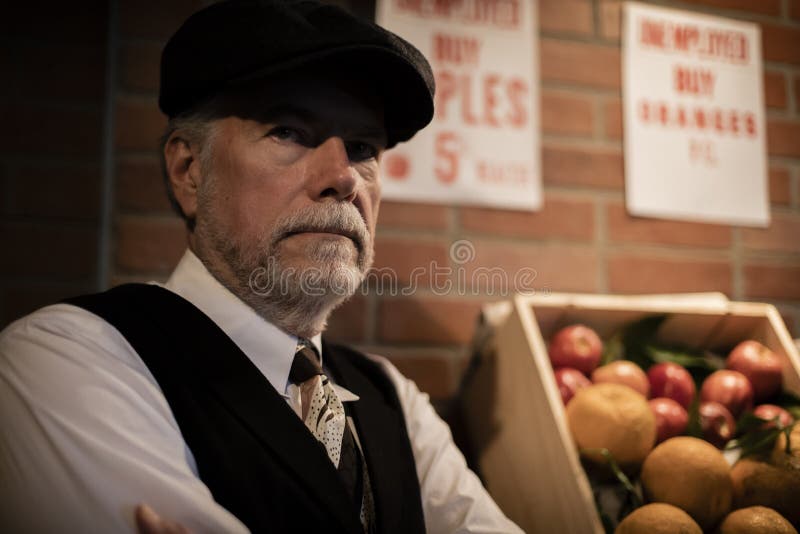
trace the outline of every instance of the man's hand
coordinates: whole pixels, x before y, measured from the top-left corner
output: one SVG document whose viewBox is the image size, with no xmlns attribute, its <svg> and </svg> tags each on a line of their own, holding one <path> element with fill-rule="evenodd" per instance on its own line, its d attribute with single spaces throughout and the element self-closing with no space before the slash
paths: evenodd
<svg viewBox="0 0 800 534">
<path fill-rule="evenodd" d="M 146 504 L 139 504 L 135 510 L 135 518 L 138 534 L 190 534 L 189 530 L 178 523 L 164 519 Z"/>
</svg>

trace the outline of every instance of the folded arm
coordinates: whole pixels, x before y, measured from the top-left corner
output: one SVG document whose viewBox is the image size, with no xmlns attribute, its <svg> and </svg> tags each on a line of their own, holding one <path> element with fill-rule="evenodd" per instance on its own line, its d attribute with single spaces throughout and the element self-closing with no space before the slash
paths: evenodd
<svg viewBox="0 0 800 534">
<path fill-rule="evenodd" d="M 134 509 L 138 503 L 148 502 L 163 515 L 195 532 L 248 532 L 238 520 L 218 504 L 197 475 L 193 459 L 159 387 L 139 357 L 116 330 L 100 318 L 71 305 L 50 306 L 9 326 L 0 336 L 0 413 L 5 429 L 0 435 L 0 516 L 10 531 L 62 532 L 66 531 L 131 532 L 135 529 Z"/>
</svg>

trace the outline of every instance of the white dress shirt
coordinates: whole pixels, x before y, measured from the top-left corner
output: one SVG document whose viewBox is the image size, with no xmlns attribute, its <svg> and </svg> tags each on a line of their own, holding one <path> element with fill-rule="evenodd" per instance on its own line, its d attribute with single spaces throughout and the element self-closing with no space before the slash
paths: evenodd
<svg viewBox="0 0 800 534">
<path fill-rule="evenodd" d="M 242 533 L 249 531 L 238 519 L 214 501 L 211 493 L 198 476 L 196 464 L 160 388 L 140 357 L 112 325 L 81 308 L 59 303 L 40 310 L 11 324 L 0 336 L 0 530 L 11 532 L 135 532 L 133 510 L 138 503 L 148 503 L 162 516 L 179 522 L 194 532 Z M 466 464 L 447 427 L 432 408 L 428 397 L 384 358 L 371 356 L 382 365 L 396 388 L 404 414 L 420 483 L 426 529 L 431 533 L 471 532 L 514 533 L 522 531 L 505 517 Z M 267 322 L 220 284 L 188 250 L 164 287 L 187 299 L 212 319 L 231 338 L 296 412 L 300 409 L 288 377 L 298 339 Z M 337 393 L 344 402 L 358 402 L 358 397 L 337 385 Z M 319 347 L 319 335 L 311 341 Z"/>
</svg>

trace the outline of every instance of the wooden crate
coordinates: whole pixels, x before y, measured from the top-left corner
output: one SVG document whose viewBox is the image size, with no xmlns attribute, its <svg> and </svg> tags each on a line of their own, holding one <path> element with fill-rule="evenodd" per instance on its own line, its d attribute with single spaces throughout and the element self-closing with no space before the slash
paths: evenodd
<svg viewBox="0 0 800 534">
<path fill-rule="evenodd" d="M 561 327 L 579 322 L 592 326 L 605 340 L 625 324 L 649 315 L 670 314 L 659 331 L 660 340 L 713 350 L 728 349 L 743 339 L 755 339 L 770 347 L 784 362 L 784 389 L 800 395 L 800 360 L 797 349 L 776 309 L 772 305 L 729 301 L 720 294 L 632 296 L 551 294 L 538 296 L 518 296 L 511 301 L 485 306 L 483 323 L 476 338 L 477 365 L 472 368 L 462 390 L 462 404 L 465 429 L 487 488 L 507 515 L 529 533 L 603 533 L 603 528 L 595 508 L 591 488 L 566 424 L 565 413 L 546 350 L 546 340 Z"/>
</svg>

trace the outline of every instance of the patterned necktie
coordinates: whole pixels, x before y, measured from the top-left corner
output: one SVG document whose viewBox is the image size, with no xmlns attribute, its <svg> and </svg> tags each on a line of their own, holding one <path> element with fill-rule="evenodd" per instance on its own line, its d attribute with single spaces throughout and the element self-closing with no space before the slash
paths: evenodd
<svg viewBox="0 0 800 534">
<path fill-rule="evenodd" d="M 314 346 L 306 340 L 299 341 L 288 379 L 299 387 L 301 396 L 302 418 L 307 428 L 324 447 L 341 478 L 367 532 L 371 530 L 373 503 L 368 479 L 361 456 L 355 444 L 354 438 L 347 423 L 345 411 L 342 403 L 322 369 L 319 356 Z M 369 495 L 363 494 L 365 485 Z"/>
</svg>

